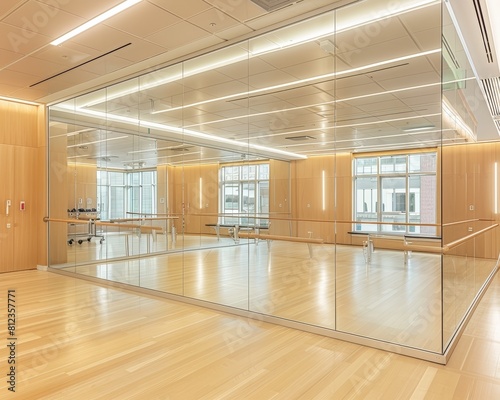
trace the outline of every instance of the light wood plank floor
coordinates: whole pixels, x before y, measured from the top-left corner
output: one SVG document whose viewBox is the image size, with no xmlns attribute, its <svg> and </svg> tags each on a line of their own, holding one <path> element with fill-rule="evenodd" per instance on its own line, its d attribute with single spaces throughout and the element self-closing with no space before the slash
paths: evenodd
<svg viewBox="0 0 500 400">
<path fill-rule="evenodd" d="M 81 274 L 253 311 L 286 319 L 438 353 L 442 353 L 441 300 L 441 256 L 434 254 L 414 253 L 407 266 L 403 265 L 403 252 L 377 249 L 373 254 L 370 265 L 366 266 L 361 246 L 314 245 L 314 257 L 310 258 L 307 245 L 273 240 L 270 251 L 264 241 L 258 245 L 243 240 L 237 247 L 232 239 L 224 238 L 219 242 L 212 236 L 179 236 L 175 248 L 196 250 L 133 259 L 77 265 L 75 260 L 87 260 L 104 248 L 107 253 L 120 254 L 124 247 L 124 236 L 108 235 L 105 247 L 95 242 L 68 247 L 68 258 L 76 264 L 66 269 Z M 497 260 L 478 260 L 453 256 L 446 258 L 443 271 L 444 301 L 444 344 L 448 342 L 482 284 L 493 268 Z M 136 236 L 129 237 L 130 249 L 145 250 L 147 235 L 142 235 L 140 242 Z M 159 235 L 155 245 L 165 249 L 164 235 Z"/>
<path fill-rule="evenodd" d="M 2 302 L 0 333 L 0 372 L 4 378 L 0 382 L 0 398 L 67 400 L 72 399 L 154 399 L 162 400 L 237 399 L 465 399 L 491 400 L 500 398 L 500 275 L 496 276 L 468 326 L 447 366 L 443 366 L 292 329 L 213 311 L 203 308 L 98 285 L 82 280 L 41 271 L 27 271 L 0 275 L 0 297 Z M 16 395 L 7 391 L 8 353 L 7 343 L 6 298 L 8 289 L 15 289 L 17 342 L 16 349 Z"/>
</svg>

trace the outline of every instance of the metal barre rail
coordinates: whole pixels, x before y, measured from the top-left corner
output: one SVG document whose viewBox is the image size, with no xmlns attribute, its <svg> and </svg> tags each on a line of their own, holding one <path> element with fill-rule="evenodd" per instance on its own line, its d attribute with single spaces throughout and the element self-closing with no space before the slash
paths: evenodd
<svg viewBox="0 0 500 400">
<path fill-rule="evenodd" d="M 47 222 L 70 223 L 87 225 L 92 224 L 98 226 L 106 226 L 122 228 L 138 229 L 153 230 L 158 230 L 162 232 L 163 228 L 158 226 L 143 226 L 135 224 L 119 224 L 106 222 L 102 222 L 90 219 L 85 221 L 76 219 L 64 219 L 44 217 L 42 221 Z"/>
</svg>

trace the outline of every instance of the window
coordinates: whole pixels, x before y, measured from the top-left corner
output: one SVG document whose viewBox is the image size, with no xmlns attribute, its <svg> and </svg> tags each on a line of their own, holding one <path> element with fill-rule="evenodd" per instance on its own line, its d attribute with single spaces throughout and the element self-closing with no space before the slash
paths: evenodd
<svg viewBox="0 0 500 400">
<path fill-rule="evenodd" d="M 366 232 L 417 233 L 432 235 L 436 235 L 436 227 L 430 226 L 420 226 L 424 224 L 436 224 L 436 202 L 437 190 L 436 185 L 437 155 L 435 151 L 425 153 L 405 154 L 375 157 L 359 157 L 354 160 L 354 208 L 354 230 Z"/>
<path fill-rule="evenodd" d="M 253 164 L 249 165 L 231 166 L 222 167 L 220 171 L 220 213 L 224 214 L 221 223 L 247 225 L 256 224 L 267 224 L 269 213 L 269 164 Z"/>
<path fill-rule="evenodd" d="M 152 214 L 156 213 L 156 171 L 142 171 L 126 172 L 99 170 L 97 171 L 98 205 L 98 211 L 102 220 L 126 218 L 128 212 L 145 213 Z"/>
</svg>

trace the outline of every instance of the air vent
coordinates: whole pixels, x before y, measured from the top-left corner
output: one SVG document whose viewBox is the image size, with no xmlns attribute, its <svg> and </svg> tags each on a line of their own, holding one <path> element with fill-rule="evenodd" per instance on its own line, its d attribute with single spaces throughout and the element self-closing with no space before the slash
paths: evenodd
<svg viewBox="0 0 500 400">
<path fill-rule="evenodd" d="M 190 147 L 175 147 L 177 148 L 173 148 L 170 150 L 177 152 L 186 152 L 190 150 L 192 148 Z"/>
<path fill-rule="evenodd" d="M 105 162 L 109 162 L 113 160 L 111 159 L 120 158 L 117 156 L 111 155 L 108 155 L 104 156 L 94 156 L 86 158 L 88 159 L 92 159 Z"/>
<path fill-rule="evenodd" d="M 482 83 L 490 111 L 494 119 L 500 119 L 500 77 L 496 77 L 494 78 L 482 79 Z"/>
<path fill-rule="evenodd" d="M 269 12 L 288 6 L 299 1 L 296 0 L 250 0 L 265 10 Z"/>
<path fill-rule="evenodd" d="M 474 7 L 475 9 L 476 15 L 484 46 L 488 63 L 493 63 L 493 56 L 489 38 L 486 24 L 485 23 L 485 17 L 484 17 L 481 5 L 480 0 L 473 0 Z"/>
<path fill-rule="evenodd" d="M 103 54 L 93 58 L 80 64 L 68 69 L 47 78 L 33 84 L 29 87 L 33 87 L 46 82 L 50 80 L 60 76 L 78 68 L 104 57 L 109 55 L 122 49 L 131 45 L 132 44 L 131 42 L 116 48 Z"/>
<path fill-rule="evenodd" d="M 304 135 L 300 136 L 287 137 L 284 139 L 295 141 L 299 141 L 314 140 L 315 138 L 311 136 Z"/>
</svg>

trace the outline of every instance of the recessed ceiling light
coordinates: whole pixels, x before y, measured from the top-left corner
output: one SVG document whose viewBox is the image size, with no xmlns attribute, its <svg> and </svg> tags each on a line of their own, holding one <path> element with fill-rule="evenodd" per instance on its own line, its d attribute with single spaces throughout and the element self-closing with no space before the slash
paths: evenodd
<svg viewBox="0 0 500 400">
<path fill-rule="evenodd" d="M 433 125 L 428 125 L 426 126 L 415 127 L 407 128 L 403 129 L 404 132 L 412 132 L 423 131 L 433 129 L 436 127 Z"/>
<path fill-rule="evenodd" d="M 117 14 L 134 5 L 138 3 L 143 0 L 127 0 L 122 3 L 101 14 L 62 36 L 50 43 L 55 46 L 59 45 L 77 35 L 108 19 Z"/>
</svg>

